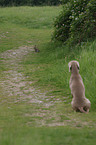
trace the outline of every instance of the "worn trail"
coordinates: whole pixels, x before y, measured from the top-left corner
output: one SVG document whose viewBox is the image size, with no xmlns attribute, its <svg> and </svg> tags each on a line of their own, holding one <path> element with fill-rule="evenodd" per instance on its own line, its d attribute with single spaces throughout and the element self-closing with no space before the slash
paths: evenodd
<svg viewBox="0 0 96 145">
<path fill-rule="evenodd" d="M 43 101 L 46 97 L 44 93 L 40 93 L 38 89 L 33 88 L 31 84 L 34 82 L 30 81 L 27 81 L 25 76 L 19 71 L 22 69 L 22 65 L 20 63 L 22 60 L 24 56 L 25 58 L 28 53 L 32 53 L 34 50 L 32 45 L 32 47 L 24 46 L 25 47 L 20 47 L 17 49 L 9 50 L 1 54 L 1 58 L 4 60 L 2 60 L 8 70 L 9 71 L 4 71 L 3 77 L 0 83 L 2 87 L 4 95 L 6 94 L 8 96 L 16 96 L 16 101 L 21 101 L 19 100 L 26 101 L 28 100 L 30 103 L 36 103 L 41 104 L 41 103 L 47 107 L 51 105 L 51 103 L 46 103 L 44 104 Z"/>
<path fill-rule="evenodd" d="M 51 95 L 49 99 L 47 95 L 46 97 L 46 92 L 41 93 L 39 89 L 32 87 L 32 84 L 35 83 L 31 81 L 27 81 L 26 77 L 22 73 L 22 66 L 20 62 L 22 62 L 22 59 L 28 55 L 28 53 L 32 53 L 34 52 L 33 45 L 32 47 L 24 46 L 25 47 L 20 47 L 17 49 L 15 49 L 9 50 L 1 54 L 0 57 L 2 58 L 2 62 L 4 65 L 7 71 L 4 71 L 0 82 L 0 86 L 2 86 L 2 96 L 6 96 L 9 97 L 14 96 L 14 102 L 12 103 L 23 102 L 37 104 L 37 106 L 45 108 L 45 109 L 41 110 L 43 109 L 35 110 L 37 111 L 32 114 L 25 114 L 25 116 L 36 117 L 43 117 L 43 119 L 37 121 L 37 125 L 41 126 L 46 124 L 46 122 L 45 120 L 54 116 L 55 117 L 56 117 L 56 113 L 54 111 L 54 114 L 48 110 L 49 107 L 54 105 L 58 100 L 54 99 L 54 101 L 51 101 L 49 100 L 55 97 Z M 59 123 L 55 123 L 55 124 L 60 125 L 62 125 Z M 2 101 L 4 102 L 4 99 L 0 102 L 2 103 Z M 54 125 L 53 123 L 53 125 L 51 124 L 53 127 Z M 61 124 L 64 125 L 64 124 L 65 123 Z M 56 120 L 58 120 L 57 118 Z"/>
</svg>

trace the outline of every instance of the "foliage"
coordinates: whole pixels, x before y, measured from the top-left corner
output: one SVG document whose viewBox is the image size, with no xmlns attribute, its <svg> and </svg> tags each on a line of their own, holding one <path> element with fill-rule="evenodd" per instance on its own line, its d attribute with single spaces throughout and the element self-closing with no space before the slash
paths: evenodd
<svg viewBox="0 0 96 145">
<path fill-rule="evenodd" d="M 71 0 L 61 0 L 63 4 L 65 4 Z"/>
<path fill-rule="evenodd" d="M 96 10 L 95 12 L 96 6 L 96 1 L 94 0 L 77 0 L 79 1 L 70 0 L 70 2 L 65 5 L 64 5 L 63 9 L 61 13 L 56 19 L 54 25 L 55 29 L 54 31 L 53 38 L 55 38 L 57 40 L 65 42 L 66 40 L 77 43 L 79 42 L 79 43 L 88 39 L 89 38 L 91 38 L 96 37 Z"/>
<path fill-rule="evenodd" d="M 0 0 L 0 6 L 14 6 L 27 5 L 33 6 L 36 5 L 34 6 L 39 5 L 55 5 L 60 4 L 60 0 Z"/>
<path fill-rule="evenodd" d="M 60 14 L 56 19 L 54 24 L 55 30 L 53 36 L 56 40 L 65 41 L 69 38 L 70 30 L 70 24 L 72 20 L 71 21 L 70 16 L 72 12 L 71 11 L 72 4 L 71 3 L 67 3 L 69 4 L 65 5 L 65 7 L 63 7 L 63 10 Z"/>
</svg>

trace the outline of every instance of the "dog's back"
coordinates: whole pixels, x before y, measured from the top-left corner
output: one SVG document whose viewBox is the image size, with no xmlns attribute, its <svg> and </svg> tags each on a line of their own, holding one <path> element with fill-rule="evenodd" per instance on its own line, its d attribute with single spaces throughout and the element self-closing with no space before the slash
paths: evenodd
<svg viewBox="0 0 96 145">
<path fill-rule="evenodd" d="M 71 75 L 70 82 L 70 86 L 71 92 L 74 98 L 75 97 L 79 97 L 77 98 L 81 97 L 84 97 L 85 93 L 85 90 L 83 82 L 81 77 L 78 73 L 77 75 Z"/>
</svg>

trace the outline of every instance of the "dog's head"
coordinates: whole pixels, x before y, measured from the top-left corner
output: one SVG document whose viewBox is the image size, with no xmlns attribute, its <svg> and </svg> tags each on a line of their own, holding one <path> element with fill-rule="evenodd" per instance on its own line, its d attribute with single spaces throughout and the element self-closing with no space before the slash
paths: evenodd
<svg viewBox="0 0 96 145">
<path fill-rule="evenodd" d="M 72 67 L 74 64 L 75 66 L 76 64 L 78 71 L 80 67 L 79 66 L 79 62 L 77 61 L 71 61 L 68 63 L 69 69 L 69 73 L 72 69 Z"/>
</svg>

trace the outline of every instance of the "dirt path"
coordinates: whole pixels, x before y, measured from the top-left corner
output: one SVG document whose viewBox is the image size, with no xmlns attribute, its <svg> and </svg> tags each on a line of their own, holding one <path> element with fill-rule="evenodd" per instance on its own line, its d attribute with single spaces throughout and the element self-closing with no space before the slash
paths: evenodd
<svg viewBox="0 0 96 145">
<path fill-rule="evenodd" d="M 1 54 L 1 58 L 3 59 L 3 62 L 8 70 L 9 71 L 4 71 L 4 79 L 2 79 L 1 83 L 0 81 L 2 88 L 3 86 L 4 93 L 4 95 L 6 91 L 7 96 L 16 96 L 16 101 L 19 101 L 20 100 L 20 96 L 22 96 L 22 100 L 27 101 L 25 100 L 29 100 L 30 103 L 36 103 L 41 104 L 41 103 L 45 106 L 47 107 L 51 105 L 51 103 L 44 103 L 43 101 L 46 97 L 44 93 L 40 93 L 38 89 L 38 92 L 37 89 L 33 88 L 32 88 L 31 84 L 34 83 L 30 81 L 26 81 L 26 77 L 21 73 L 19 73 L 22 67 L 22 65 L 20 65 L 21 60 L 22 62 L 23 57 L 27 55 L 28 53 L 32 53 L 34 51 L 33 46 L 31 47 L 25 46 L 23 47 L 19 47 L 19 49 L 11 50 L 9 50 Z"/>
<path fill-rule="evenodd" d="M 2 95 L 5 96 L 5 95 L 9 97 L 14 96 L 15 96 L 14 103 L 16 103 L 22 101 L 29 103 L 34 103 L 46 109 L 47 107 L 47 109 L 51 106 L 53 106 L 58 100 L 59 102 L 58 98 L 57 101 L 55 98 L 54 102 L 49 100 L 47 95 L 46 97 L 46 91 L 45 93 L 41 93 L 37 88 L 32 87 L 32 85 L 30 84 L 35 83 L 31 81 L 27 81 L 26 77 L 19 71 L 22 70 L 22 64 L 21 66 L 20 61 L 21 63 L 24 56 L 25 58 L 28 53 L 32 53 L 34 52 L 33 45 L 32 47 L 24 46 L 25 47 L 20 47 L 17 49 L 15 49 L 9 50 L 1 54 L 2 62 L 7 69 L 9 71 L 4 71 L 3 74 L 3 76 L 0 82 L 0 86 L 2 86 Z M 46 121 L 44 120 L 54 117 L 55 117 L 57 121 L 56 115 L 55 111 L 54 114 L 48 110 L 40 109 L 38 111 L 32 114 L 25 114 L 25 116 L 36 117 L 43 117 L 43 120 L 39 121 L 36 120 L 38 125 L 41 126 L 46 124 Z M 48 125 L 50 126 L 57 126 L 64 125 L 64 123 L 53 123 L 53 125 L 51 124 Z M 54 98 L 54 96 L 50 96 L 50 98 Z M 3 99 L 2 101 L 4 101 Z"/>
</svg>

